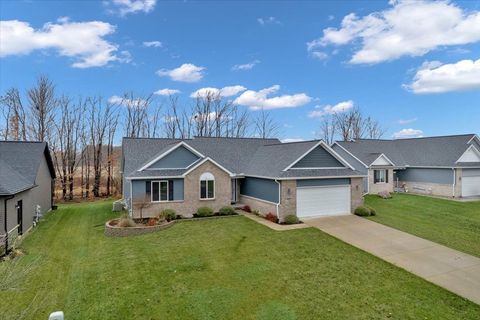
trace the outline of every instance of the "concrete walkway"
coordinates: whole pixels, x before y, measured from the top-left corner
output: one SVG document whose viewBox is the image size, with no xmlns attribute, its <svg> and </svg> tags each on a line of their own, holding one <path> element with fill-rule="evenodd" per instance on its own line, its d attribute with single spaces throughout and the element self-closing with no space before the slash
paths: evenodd
<svg viewBox="0 0 480 320">
<path fill-rule="evenodd" d="M 480 258 L 475 257 L 415 236 L 377 223 L 369 220 L 352 215 L 327 217 L 305 220 L 306 224 L 319 229 L 341 240 L 387 261 L 429 281 L 476 303 L 480 305 Z"/>
</svg>

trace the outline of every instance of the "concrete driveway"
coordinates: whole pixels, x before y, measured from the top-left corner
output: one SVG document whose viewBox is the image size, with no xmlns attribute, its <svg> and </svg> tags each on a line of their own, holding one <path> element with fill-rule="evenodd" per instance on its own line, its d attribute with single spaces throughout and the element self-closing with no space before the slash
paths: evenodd
<svg viewBox="0 0 480 320">
<path fill-rule="evenodd" d="M 429 281 L 476 303 L 480 305 L 480 258 L 475 257 L 415 236 L 377 223 L 369 220 L 352 215 L 327 217 L 304 220 L 306 224 L 319 229 L 341 240 L 387 261 Z"/>
</svg>

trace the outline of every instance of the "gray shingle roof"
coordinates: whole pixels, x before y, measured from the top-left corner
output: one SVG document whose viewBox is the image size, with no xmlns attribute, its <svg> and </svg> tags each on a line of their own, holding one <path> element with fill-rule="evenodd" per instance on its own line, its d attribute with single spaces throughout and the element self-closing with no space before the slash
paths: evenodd
<svg viewBox="0 0 480 320">
<path fill-rule="evenodd" d="M 476 135 L 472 134 L 465 135 L 445 136 L 420 138 L 388 140 L 362 139 L 354 141 L 342 141 L 336 142 L 341 146 L 358 158 L 364 163 L 369 166 L 381 153 L 385 154 L 396 166 L 401 167 L 409 166 L 412 167 L 450 167 L 473 166 L 480 166 L 480 163 L 461 164 L 456 162 L 467 149 L 470 146 L 469 141 Z"/>
<path fill-rule="evenodd" d="M 47 153 L 47 160 L 53 178 L 54 177 L 53 166 L 47 150 L 47 144 L 44 142 L 22 142 L 0 141 L 0 195 L 11 195 L 35 186 L 35 181 L 40 163 L 43 156 Z"/>
<path fill-rule="evenodd" d="M 249 176 L 258 176 L 276 178 L 301 177 L 357 176 L 362 174 L 349 168 L 343 169 L 295 170 L 282 171 L 289 165 L 316 145 L 320 141 L 310 141 L 291 143 L 282 143 L 277 139 L 235 138 L 215 138 L 197 137 L 193 139 L 183 140 L 187 144 L 205 156 L 212 159 L 228 170 L 236 174 L 243 174 Z M 151 176 L 159 177 L 166 176 L 179 176 L 187 170 L 154 170 L 136 171 L 144 165 L 182 140 L 163 139 L 139 139 L 123 138 L 123 150 L 124 172 L 125 176 L 131 178 L 137 178 Z"/>
</svg>

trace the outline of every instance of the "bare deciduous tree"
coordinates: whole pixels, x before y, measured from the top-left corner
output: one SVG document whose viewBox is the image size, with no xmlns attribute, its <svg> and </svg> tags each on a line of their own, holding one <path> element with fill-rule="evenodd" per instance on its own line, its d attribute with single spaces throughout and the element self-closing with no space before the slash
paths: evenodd
<svg viewBox="0 0 480 320">
<path fill-rule="evenodd" d="M 4 130 L 0 130 L 4 140 L 11 140 L 18 141 L 23 140 L 23 141 L 27 140 L 27 132 L 26 113 L 22 103 L 19 91 L 15 88 L 10 88 L 0 99 L 2 109 L 2 113 L 4 117 L 5 125 Z"/>
<path fill-rule="evenodd" d="M 255 135 L 261 138 L 270 138 L 278 135 L 280 127 L 269 112 L 262 109 L 254 120 L 255 131 Z"/>
<path fill-rule="evenodd" d="M 27 96 L 29 101 L 31 114 L 30 115 L 30 126 L 29 124 L 31 139 L 37 141 L 48 141 L 52 130 L 55 117 L 55 111 L 57 103 L 57 100 L 55 96 L 55 87 L 51 81 L 45 76 L 40 76 L 37 80 L 36 85 L 27 91 Z"/>
</svg>

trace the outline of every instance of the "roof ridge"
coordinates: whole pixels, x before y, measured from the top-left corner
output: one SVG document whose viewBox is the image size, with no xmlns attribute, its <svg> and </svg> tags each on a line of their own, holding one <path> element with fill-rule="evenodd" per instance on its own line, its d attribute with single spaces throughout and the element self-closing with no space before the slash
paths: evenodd
<svg viewBox="0 0 480 320">
<path fill-rule="evenodd" d="M 35 143 L 42 144 L 47 142 L 44 141 L 28 141 L 20 140 L 22 141 L 8 140 L 1 140 L 0 143 Z"/>
<path fill-rule="evenodd" d="M 267 146 L 283 145 L 292 144 L 297 144 L 304 143 L 317 142 L 324 141 L 321 139 L 313 139 L 311 140 L 296 141 L 288 142 L 283 142 L 272 144 L 268 144 L 264 146 Z"/>
<path fill-rule="evenodd" d="M 234 139 L 240 140 L 244 139 L 245 140 L 278 140 L 278 138 L 269 138 L 251 137 L 217 137 L 199 136 L 194 136 L 192 140 L 199 138 L 200 139 L 229 139 L 236 140 Z"/>
</svg>

